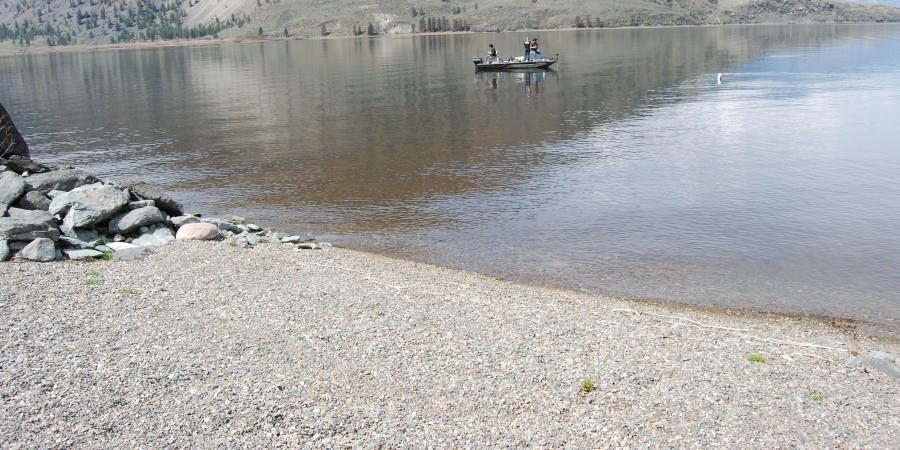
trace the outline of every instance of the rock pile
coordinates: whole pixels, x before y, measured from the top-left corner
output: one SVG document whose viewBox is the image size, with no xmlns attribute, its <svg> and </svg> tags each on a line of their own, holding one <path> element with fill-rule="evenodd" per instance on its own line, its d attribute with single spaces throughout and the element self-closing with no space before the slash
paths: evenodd
<svg viewBox="0 0 900 450">
<path fill-rule="evenodd" d="M 54 169 L 21 156 L 15 156 L 0 160 L 0 262 L 13 257 L 44 262 L 66 259 L 113 258 L 121 260 L 139 259 L 151 253 L 153 247 L 167 244 L 175 240 L 209 240 L 225 238 L 242 247 L 254 246 L 264 242 L 275 242 L 293 245 L 300 249 L 318 249 L 328 244 L 318 244 L 312 236 L 289 236 L 244 223 L 243 219 L 235 216 L 224 219 L 206 218 L 184 213 L 182 205 L 164 192 L 143 183 L 133 183 L 124 186 L 102 180 L 81 170 L 70 168 Z"/>
</svg>

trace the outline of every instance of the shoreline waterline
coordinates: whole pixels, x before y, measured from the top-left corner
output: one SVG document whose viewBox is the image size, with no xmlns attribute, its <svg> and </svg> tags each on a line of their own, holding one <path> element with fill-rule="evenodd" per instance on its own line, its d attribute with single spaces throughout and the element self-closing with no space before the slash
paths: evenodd
<svg viewBox="0 0 900 450">
<path fill-rule="evenodd" d="M 256 44 L 272 42 L 311 41 L 361 39 L 382 39 L 411 38 L 432 36 L 475 35 L 505 35 L 519 33 L 539 33 L 548 32 L 621 30 L 684 29 L 724 27 L 813 26 L 831 25 L 836 26 L 852 26 L 856 25 L 879 26 L 898 26 L 900 22 L 761 22 L 753 23 L 702 24 L 694 25 L 647 25 L 577 28 L 573 27 L 561 28 L 549 28 L 497 31 L 451 31 L 420 33 L 398 33 L 369 36 L 365 35 L 358 36 L 342 35 L 338 36 L 280 37 L 253 37 L 249 36 L 239 37 L 180 39 L 153 41 L 145 41 L 110 44 L 78 44 L 61 46 L 19 47 L 0 47 L 0 57 L 11 56 L 38 55 L 65 53 L 84 53 L 141 49 L 149 49 L 179 47 L 198 47 L 233 44 Z"/>
</svg>

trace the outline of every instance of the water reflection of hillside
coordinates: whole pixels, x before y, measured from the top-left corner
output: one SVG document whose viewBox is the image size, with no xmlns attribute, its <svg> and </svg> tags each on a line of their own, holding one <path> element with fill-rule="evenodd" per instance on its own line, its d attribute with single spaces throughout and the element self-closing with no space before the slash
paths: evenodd
<svg viewBox="0 0 900 450">
<path fill-rule="evenodd" d="M 13 93 L 12 108 L 23 115 L 27 132 L 71 130 L 70 143 L 49 145 L 56 160 L 126 172 L 172 186 L 199 207 L 230 208 L 239 203 L 283 213 L 300 209 L 305 223 L 346 223 L 349 229 L 409 227 L 454 219 L 427 205 L 431 199 L 510 189 L 533 175 L 563 168 L 575 159 L 525 150 L 543 143 L 562 141 L 649 108 L 682 100 L 677 96 L 649 95 L 693 77 L 746 62 L 776 47 L 820 45 L 847 35 L 846 27 L 819 27 L 747 27 L 623 30 L 539 33 L 546 50 L 561 53 L 562 59 L 555 74 L 504 74 L 474 79 L 470 60 L 493 42 L 503 54 L 512 54 L 523 37 L 519 35 L 430 36 L 372 40 L 336 40 L 26 56 L 0 60 L 4 91 Z M 188 197 L 212 189 L 225 193 L 225 198 Z M 124 133 L 121 146 L 101 145 L 111 135 Z M 93 146 L 104 148 L 105 153 L 68 152 Z"/>
</svg>

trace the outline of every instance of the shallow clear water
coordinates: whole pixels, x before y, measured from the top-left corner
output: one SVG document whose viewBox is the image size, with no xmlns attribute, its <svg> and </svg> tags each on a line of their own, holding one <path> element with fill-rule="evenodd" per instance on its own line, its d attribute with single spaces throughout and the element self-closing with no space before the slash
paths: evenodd
<svg viewBox="0 0 900 450">
<path fill-rule="evenodd" d="M 337 243 L 533 282 L 704 305 L 723 305 L 861 318 L 896 327 L 900 313 L 900 25 L 825 25 L 606 30 L 532 33 L 541 39 L 545 53 L 563 54 L 554 73 L 475 74 L 470 61 L 494 42 L 505 56 L 517 51 L 524 33 L 286 42 L 0 57 L 0 97 L 27 136 L 38 159 L 82 166 L 115 178 L 137 178 L 168 187 L 194 211 L 239 214 L 285 230 L 314 231 Z"/>
</svg>

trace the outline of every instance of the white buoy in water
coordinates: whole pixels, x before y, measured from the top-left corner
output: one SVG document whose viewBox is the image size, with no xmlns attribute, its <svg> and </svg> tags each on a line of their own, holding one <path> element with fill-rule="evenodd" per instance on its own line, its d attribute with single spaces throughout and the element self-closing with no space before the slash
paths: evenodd
<svg viewBox="0 0 900 450">
<path fill-rule="evenodd" d="M 717 84 L 721 85 L 723 81 L 723 77 L 722 73 L 718 73 L 717 78 Z"/>
</svg>

